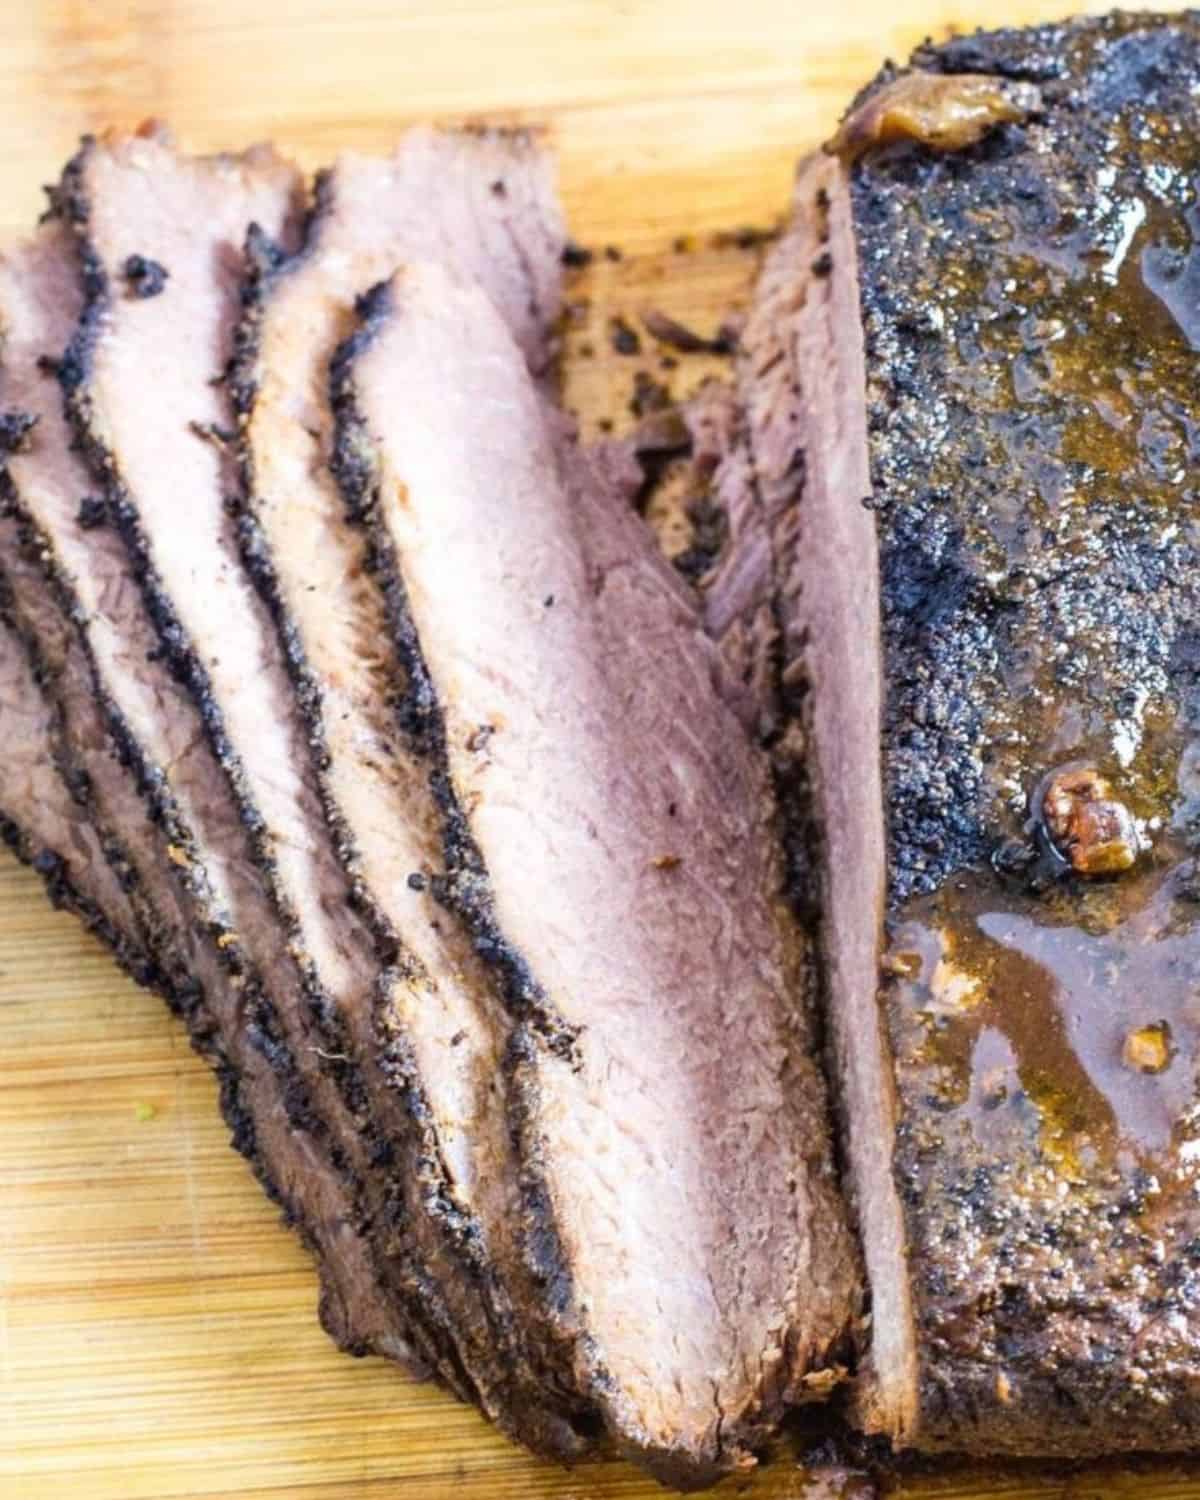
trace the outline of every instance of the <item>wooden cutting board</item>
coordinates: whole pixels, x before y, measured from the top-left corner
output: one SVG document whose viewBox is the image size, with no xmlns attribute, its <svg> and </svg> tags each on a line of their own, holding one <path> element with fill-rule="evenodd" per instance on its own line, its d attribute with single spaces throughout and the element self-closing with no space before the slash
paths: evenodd
<svg viewBox="0 0 1200 1500">
<path fill-rule="evenodd" d="M 0 863 L 0 1494 L 1 1500 L 334 1497 L 647 1497 L 661 1492 L 625 1466 L 606 1463 L 569 1474 L 536 1462 L 499 1438 L 472 1412 L 381 1364 L 340 1357 L 317 1329 L 310 1267 L 226 1144 L 211 1080 L 160 1003 L 124 981 L 70 920 L 46 910 L 37 881 L 6 860 Z M 801 0 L 289 0 L 7 0 L 0 13 L 0 224 L 18 232 L 41 208 L 39 184 L 51 180 L 81 131 L 161 115 L 194 148 L 230 147 L 268 135 L 315 168 L 340 147 L 384 148 L 409 121 L 474 117 L 546 124 L 560 152 L 563 193 L 576 239 L 622 253 L 600 257 L 585 277 L 591 312 L 569 335 L 569 396 L 590 425 L 625 409 L 638 368 L 686 392 L 708 368 L 686 358 L 669 375 L 647 345 L 640 358 L 613 351 L 607 318 L 654 304 L 710 332 L 728 304 L 747 294 L 756 255 L 728 232 L 772 223 L 783 211 L 795 156 L 826 133 L 843 104 L 886 55 L 902 55 L 926 34 L 1054 17 L 1062 0 L 950 4 L 947 0 L 845 0 L 810 8 Z M 902 1483 L 903 1496 L 1200 1497 L 1200 1482 L 1178 1468 L 1149 1474 L 1001 1475 L 964 1471 Z M 802 1497 L 808 1480 L 784 1457 L 744 1486 L 751 1497 Z"/>
</svg>

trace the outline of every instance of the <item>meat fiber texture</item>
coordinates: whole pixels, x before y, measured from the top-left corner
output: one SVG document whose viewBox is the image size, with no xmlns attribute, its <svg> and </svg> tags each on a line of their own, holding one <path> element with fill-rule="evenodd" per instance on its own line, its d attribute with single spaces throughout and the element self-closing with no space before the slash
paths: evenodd
<svg viewBox="0 0 1200 1500">
<path fill-rule="evenodd" d="M 559 1351 L 622 1449 L 674 1484 L 697 1486 L 747 1462 L 789 1401 L 829 1386 L 857 1305 L 856 1259 L 832 1166 L 823 1084 L 813 1059 L 807 942 L 788 908 L 768 770 L 717 691 L 721 671 L 684 588 L 656 554 L 650 536 L 599 480 L 535 386 L 511 334 L 484 294 L 430 265 L 407 267 L 368 301 L 364 328 L 335 361 L 339 477 L 386 570 L 393 635 L 409 666 L 408 726 L 441 809 L 449 863 L 445 891 L 503 985 L 511 1021 L 506 1049 L 507 1110 L 519 1146 L 526 1257 L 541 1280 Z M 447 609 L 462 579 L 471 579 L 470 603 Z"/>
</svg>

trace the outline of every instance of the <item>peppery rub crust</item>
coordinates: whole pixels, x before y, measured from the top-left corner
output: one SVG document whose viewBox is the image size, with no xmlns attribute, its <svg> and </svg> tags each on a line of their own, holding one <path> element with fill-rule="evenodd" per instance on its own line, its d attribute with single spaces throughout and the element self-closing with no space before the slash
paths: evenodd
<svg viewBox="0 0 1200 1500">
<path fill-rule="evenodd" d="M 912 1246 L 920 1446 L 986 1453 L 1075 1455 L 1193 1448 L 1200 1439 L 1200 1221 L 1196 1190 L 1194 822 L 1187 808 L 1187 746 L 1196 733 L 1200 555 L 1189 436 L 1195 425 L 1195 80 L 1200 63 L 1200 16 L 1128 14 L 963 38 L 917 52 L 912 66 L 934 74 L 986 73 L 1039 85 L 1042 109 L 950 158 L 913 146 L 861 158 L 850 177 L 868 358 L 867 407 L 880 550 L 886 680 L 883 739 L 891 861 L 891 970 L 884 997 L 896 1058 L 900 1109 L 895 1172 Z M 1112 777 L 1157 831 L 1136 869 L 1104 883 L 1067 871 L 1048 883 L 1034 868 L 1030 841 L 1047 775 L 1078 763 Z M 1142 1017 L 1170 1016 L 1181 1053 L 1161 1078 L 1138 1078 L 1121 1060 L 1120 1037 Z"/>
</svg>

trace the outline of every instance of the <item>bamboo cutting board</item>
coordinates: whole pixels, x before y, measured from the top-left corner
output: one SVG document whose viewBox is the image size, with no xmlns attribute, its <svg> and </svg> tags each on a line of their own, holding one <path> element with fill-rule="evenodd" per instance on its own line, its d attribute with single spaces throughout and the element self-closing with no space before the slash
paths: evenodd
<svg viewBox="0 0 1200 1500">
<path fill-rule="evenodd" d="M 316 1327 L 314 1280 L 305 1259 L 226 1144 L 211 1080 L 160 1003 L 125 982 L 68 918 L 47 911 L 37 881 L 8 860 L 0 862 L 0 1500 L 303 1497 L 634 1499 L 661 1492 L 622 1464 L 599 1464 L 568 1474 L 533 1460 L 498 1437 L 472 1412 L 384 1366 L 340 1357 Z M 385 148 L 409 121 L 473 117 L 546 124 L 560 152 L 563 193 L 576 239 L 621 248 L 585 273 L 590 319 L 569 334 L 569 396 L 590 427 L 625 410 L 637 368 L 662 366 L 614 353 L 605 333 L 609 314 L 653 304 L 708 331 L 749 290 L 756 255 L 724 231 L 770 224 L 784 209 L 793 159 L 826 132 L 848 97 L 887 54 L 902 55 L 926 34 L 1055 17 L 1060 3 L 848 0 L 809 9 L 802 0 L 256 0 L 2 1 L 0 17 L 0 225 L 20 232 L 41 208 L 39 184 L 51 180 L 82 130 L 160 115 L 195 149 L 236 146 L 267 135 L 314 168 L 340 147 Z M 987 1475 L 967 1470 L 901 1484 L 903 1496 L 1093 1500 L 1093 1496 L 1200 1497 L 1200 1464 L 1195 1472 Z M 739 1490 L 753 1497 L 804 1497 L 808 1482 L 785 1455 Z M 707 372 L 684 359 L 669 381 L 683 393 Z"/>
</svg>

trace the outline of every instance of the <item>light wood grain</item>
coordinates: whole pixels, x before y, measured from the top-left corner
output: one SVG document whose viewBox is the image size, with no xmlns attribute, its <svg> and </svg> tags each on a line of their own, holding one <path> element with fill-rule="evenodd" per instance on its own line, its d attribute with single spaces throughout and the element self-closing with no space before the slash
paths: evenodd
<svg viewBox="0 0 1200 1500">
<path fill-rule="evenodd" d="M 618 1463 L 563 1473 L 511 1448 L 469 1410 L 377 1363 L 339 1357 L 317 1328 L 309 1266 L 226 1144 L 212 1083 L 159 1003 L 132 988 L 69 919 L 49 913 L 31 875 L 0 862 L 0 1494 L 3 1500 L 298 1497 L 401 1496 L 406 1500 L 649 1497 L 656 1488 Z M 193 147 L 228 147 L 270 135 L 312 167 L 341 146 L 383 147 L 414 119 L 490 118 L 546 124 L 561 154 L 563 195 L 578 239 L 623 246 L 622 262 L 599 261 L 577 292 L 591 298 L 590 318 L 570 331 L 568 397 L 590 426 L 625 407 L 638 366 L 664 374 L 648 343 L 642 362 L 617 357 L 604 336 L 608 315 L 653 303 L 708 330 L 749 287 L 754 257 L 709 243 L 712 231 L 772 221 L 782 212 L 795 156 L 825 132 L 849 95 L 889 53 L 899 55 L 927 33 L 1052 17 L 1060 5 L 1017 0 L 1010 6 L 856 0 L 815 7 L 798 0 L 192 0 L 8 4 L 0 12 L 0 228 L 23 229 L 80 131 L 160 115 Z M 1136 1495 L 1157 1500 L 1200 1495 L 1200 1482 L 1177 1468 L 1152 1475 L 994 1476 L 965 1470 L 903 1484 L 902 1495 L 1057 1500 Z M 783 1456 L 747 1487 L 753 1497 L 803 1496 L 805 1477 Z M 677 393 L 693 388 L 709 366 L 686 360 L 668 377 Z M 669 248 L 684 233 L 695 237 L 686 254 Z"/>
</svg>

